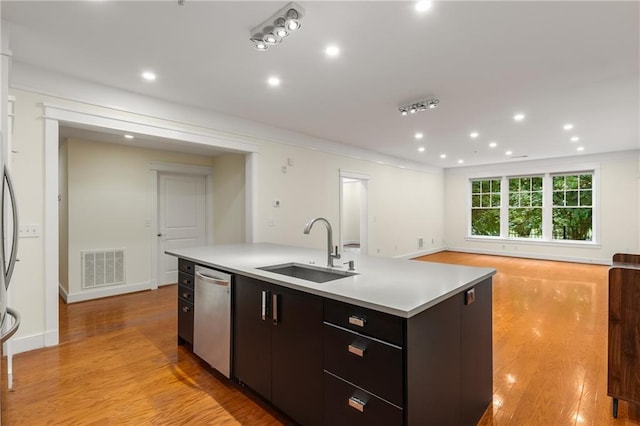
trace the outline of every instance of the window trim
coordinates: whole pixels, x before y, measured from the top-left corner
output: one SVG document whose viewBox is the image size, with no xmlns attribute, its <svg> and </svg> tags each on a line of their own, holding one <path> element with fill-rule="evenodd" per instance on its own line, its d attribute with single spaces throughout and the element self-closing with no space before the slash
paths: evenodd
<svg viewBox="0 0 640 426">
<path fill-rule="evenodd" d="M 576 164 L 568 167 L 551 167 L 538 170 L 527 168 L 520 173 L 510 170 L 510 173 L 490 174 L 480 174 L 468 177 L 466 195 L 467 232 L 465 240 L 469 241 L 494 242 L 541 245 L 546 246 L 584 246 L 596 248 L 600 248 L 600 237 L 599 233 L 600 227 L 600 164 Z M 553 197 L 553 176 L 562 175 L 587 174 L 592 174 L 592 241 L 553 239 L 552 225 Z M 542 238 L 520 238 L 508 236 L 509 191 L 508 186 L 508 178 L 515 178 L 528 177 L 531 176 L 543 176 L 543 204 L 542 211 L 543 217 Z M 490 179 L 501 179 L 500 232 L 500 236 L 491 236 L 471 235 L 472 186 L 471 182 L 475 180 L 487 180 Z"/>
</svg>

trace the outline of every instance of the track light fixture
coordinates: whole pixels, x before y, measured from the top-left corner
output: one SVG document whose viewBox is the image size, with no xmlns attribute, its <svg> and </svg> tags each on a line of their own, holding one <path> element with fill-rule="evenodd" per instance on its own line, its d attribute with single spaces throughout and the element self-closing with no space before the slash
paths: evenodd
<svg viewBox="0 0 640 426">
<path fill-rule="evenodd" d="M 300 29 L 301 25 L 300 21 L 304 13 L 302 7 L 293 2 L 290 2 L 260 24 L 251 30 L 250 40 L 254 43 L 254 49 L 261 51 L 265 51 L 271 46 L 275 45 L 281 42 L 292 33 Z"/>
<path fill-rule="evenodd" d="M 432 98 L 427 100 L 415 102 L 408 105 L 399 107 L 399 110 L 402 116 L 406 116 L 409 115 L 414 114 L 420 111 L 424 111 L 428 109 L 436 109 L 440 101 L 436 98 Z"/>
</svg>

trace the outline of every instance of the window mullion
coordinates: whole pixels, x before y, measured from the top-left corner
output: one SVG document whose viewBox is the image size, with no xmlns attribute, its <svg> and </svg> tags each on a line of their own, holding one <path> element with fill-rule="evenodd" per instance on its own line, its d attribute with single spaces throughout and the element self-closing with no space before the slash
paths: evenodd
<svg viewBox="0 0 640 426">
<path fill-rule="evenodd" d="M 543 236 L 543 240 L 549 241 L 552 239 L 553 217 L 552 219 L 553 197 L 553 184 L 551 175 L 549 173 L 545 173 L 543 179 L 543 218 L 542 224 Z"/>
<path fill-rule="evenodd" d="M 509 194 L 508 179 L 505 175 L 501 179 L 501 194 L 500 217 L 500 238 L 508 238 L 508 230 L 509 226 L 508 222 L 509 204 Z"/>
</svg>

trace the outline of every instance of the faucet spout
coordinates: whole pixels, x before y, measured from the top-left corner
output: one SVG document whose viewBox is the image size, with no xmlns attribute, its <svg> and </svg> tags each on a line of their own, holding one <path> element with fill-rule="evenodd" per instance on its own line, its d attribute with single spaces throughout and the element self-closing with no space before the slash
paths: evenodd
<svg viewBox="0 0 640 426">
<path fill-rule="evenodd" d="M 333 260 L 336 259 L 340 259 L 341 256 L 338 252 L 338 246 L 335 247 L 335 252 L 334 254 L 333 244 L 332 229 L 331 225 L 327 219 L 320 217 L 318 217 L 313 219 L 305 225 L 304 234 L 310 234 L 311 229 L 316 222 L 320 222 L 324 224 L 327 230 L 327 267 L 334 267 Z"/>
</svg>

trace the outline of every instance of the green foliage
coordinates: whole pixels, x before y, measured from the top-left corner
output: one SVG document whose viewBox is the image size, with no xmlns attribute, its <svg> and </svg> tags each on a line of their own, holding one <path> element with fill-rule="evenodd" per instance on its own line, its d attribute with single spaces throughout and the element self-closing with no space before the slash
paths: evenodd
<svg viewBox="0 0 640 426">
<path fill-rule="evenodd" d="M 509 235 L 521 238 L 541 238 L 542 234 L 542 209 L 538 208 L 513 208 L 509 210 Z"/>
<path fill-rule="evenodd" d="M 553 208 L 553 238 L 564 240 L 592 240 L 592 208 Z"/>
<path fill-rule="evenodd" d="M 472 235 L 493 236 L 500 236 L 500 208 L 497 209 L 472 209 L 472 216 L 471 223 L 472 227 L 471 231 Z"/>
</svg>

